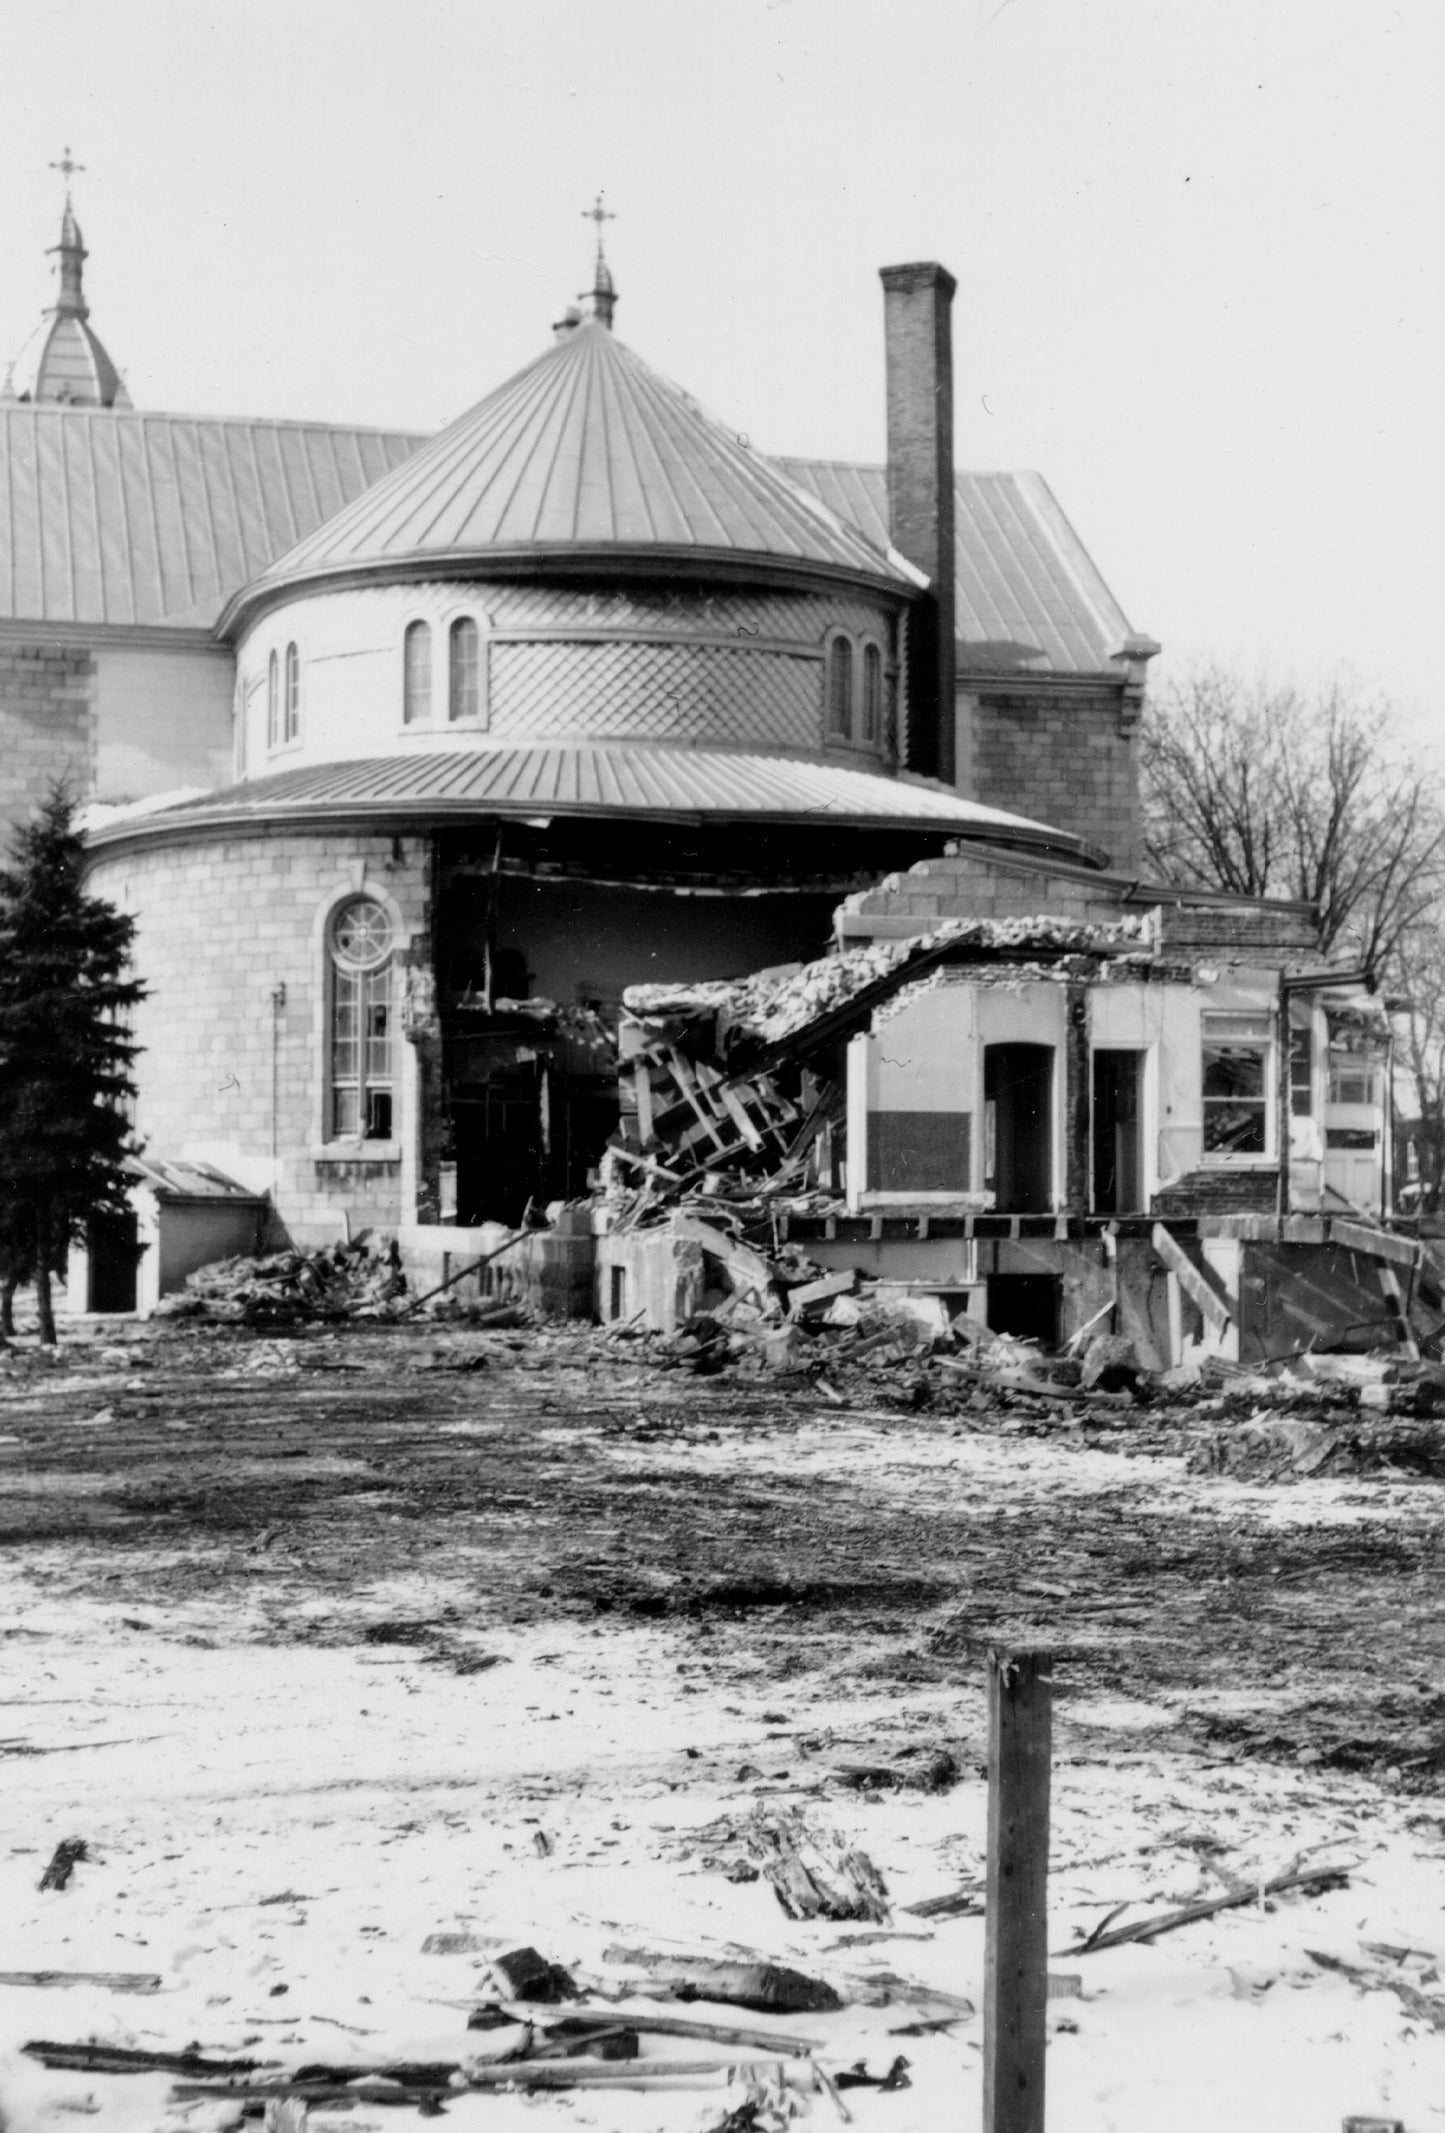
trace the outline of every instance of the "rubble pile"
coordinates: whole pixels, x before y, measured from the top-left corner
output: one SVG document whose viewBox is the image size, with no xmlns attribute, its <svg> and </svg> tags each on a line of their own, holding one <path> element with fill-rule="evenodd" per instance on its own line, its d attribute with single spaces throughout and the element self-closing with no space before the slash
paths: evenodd
<svg viewBox="0 0 1445 2133">
<path fill-rule="evenodd" d="M 367 1231 L 353 1240 L 307 1250 L 288 1250 L 260 1258 L 236 1257 L 203 1267 L 189 1276 L 184 1291 L 160 1301 L 157 1316 L 207 1319 L 260 1326 L 280 1326 L 312 1321 L 384 1319 L 407 1293 L 395 1239 L 376 1239 Z"/>
</svg>

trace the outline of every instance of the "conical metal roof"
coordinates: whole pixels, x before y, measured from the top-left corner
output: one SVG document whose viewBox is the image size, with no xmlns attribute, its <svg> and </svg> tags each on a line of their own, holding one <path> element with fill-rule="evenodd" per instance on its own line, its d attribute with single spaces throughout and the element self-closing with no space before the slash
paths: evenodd
<svg viewBox="0 0 1445 2133">
<path fill-rule="evenodd" d="M 222 628 L 274 591 L 320 578 L 445 572 L 540 560 L 708 567 L 710 573 L 740 566 L 901 586 L 917 580 L 900 564 L 652 369 L 595 320 L 583 320 L 531 364 L 453 423 L 405 464 L 278 559 L 231 603 Z"/>
</svg>

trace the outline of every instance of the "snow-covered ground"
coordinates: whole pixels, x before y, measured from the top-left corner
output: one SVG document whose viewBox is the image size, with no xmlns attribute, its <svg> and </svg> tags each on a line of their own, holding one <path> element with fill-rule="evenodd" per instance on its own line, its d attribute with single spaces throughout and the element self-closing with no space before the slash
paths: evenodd
<svg viewBox="0 0 1445 2133">
<path fill-rule="evenodd" d="M 121 1547 L 105 1555 L 118 1597 L 84 1571 L 84 1541 L 9 1548 L 0 1562 L 0 1969 L 155 1973 L 158 1992 L 0 1985 L 0 2091 L 10 2133 L 69 2125 L 78 2113 L 120 2133 L 230 2124 L 236 2107 L 169 2102 L 173 2077 L 46 2073 L 18 2051 L 27 2038 L 348 2064 L 468 2057 L 467 2009 L 490 1997 L 485 1952 L 424 1953 L 438 1931 L 534 1946 L 600 1990 L 641 1975 L 604 1955 L 615 1944 L 695 1953 L 761 1952 L 835 1984 L 842 2012 L 792 2018 L 832 2071 L 908 2058 L 909 2088 L 845 2095 L 859 2133 L 922 2133 L 980 2123 L 982 2018 L 912 2037 L 914 1987 L 982 2000 L 983 1921 L 912 1918 L 904 1908 L 981 1874 L 985 1816 L 978 1667 L 949 1682 L 853 1674 L 835 1643 L 822 1670 L 784 1679 L 746 1622 L 719 1640 L 690 1620 L 579 1619 L 575 1612 L 467 1632 L 490 1668 L 459 1672 L 422 1646 L 334 1641 L 336 1621 L 441 1620 L 489 1577 L 487 1554 L 412 1556 L 395 1574 L 312 1591 L 294 1561 L 205 1592 L 135 1600 Z M 1059 1702 L 1049 1931 L 1056 1973 L 1081 1979 L 1081 1995 L 1051 2000 L 1047 2123 L 1061 2133 L 1312 2133 L 1364 2112 L 1445 2133 L 1445 2036 L 1382 1982 L 1366 1991 L 1311 1950 L 1430 1994 L 1445 1945 L 1445 1803 L 1328 1770 L 1185 1752 L 1169 1745 L 1171 1699 L 1145 1684 L 1069 1694 Z M 1203 1516 L 1262 1515 L 1264 1493 L 1186 1482 L 1176 1461 L 1121 1462 L 1032 1442 L 910 1436 L 908 1424 L 859 1419 L 645 1453 L 650 1461 L 756 1479 L 784 1465 L 828 1483 L 867 1467 L 877 1493 L 977 1490 L 1003 1506 L 1031 1488 L 1137 1487 L 1142 1506 L 1191 1489 Z M 747 1814 L 788 1802 L 868 1852 L 895 1899 L 892 1929 L 787 1921 L 766 1881 L 729 1882 Z M 446 2115 L 491 2133 L 549 2126 L 687 2133 L 720 2127 L 741 2090 L 459 2094 Z M 1065 1952 L 1116 1905 L 1164 1907 L 1276 1875 L 1301 1857 L 1349 1864 L 1348 1886 L 1230 1910 L 1157 1941 L 1078 1958 Z M 841 1789 L 834 1768 L 944 1739 L 960 1751 L 965 1775 L 946 1793 Z M 1268 1501 L 1320 1524 L 1368 1516 L 1368 1494 L 1321 1482 Z M 371 2104 L 313 2110 L 312 2128 L 403 2127 L 415 2112 Z M 63 1892 L 36 1886 L 56 1843 L 74 1836 L 89 1849 Z M 799 2117 L 825 2128 L 840 2122 L 833 2099 L 796 2088 Z M 708 2057 L 708 2048 L 654 2037 L 647 2058 Z M 605 1455 L 619 1477 L 643 1450 L 623 1437 Z M 680 2011 L 758 2026 L 762 2017 L 694 2007 Z M 41 1481 L 18 1470 L 2 1482 L 12 1499 Z"/>
</svg>

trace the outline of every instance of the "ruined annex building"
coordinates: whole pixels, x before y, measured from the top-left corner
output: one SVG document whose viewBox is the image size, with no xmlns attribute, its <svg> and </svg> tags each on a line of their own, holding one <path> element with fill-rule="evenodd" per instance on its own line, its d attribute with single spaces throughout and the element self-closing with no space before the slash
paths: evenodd
<svg viewBox="0 0 1445 2133">
<path fill-rule="evenodd" d="M 61 775 L 88 801 L 93 887 L 137 918 L 142 1058 L 136 1124 L 160 1199 L 207 1204 L 207 1247 L 256 1219 L 303 1243 L 367 1225 L 451 1233 L 585 1193 L 609 1141 L 638 1133 L 619 1105 L 617 1026 L 626 988 L 730 980 L 866 940 L 903 939 L 945 916 L 1062 912 L 1092 923 L 1168 906 L 1155 977 L 1191 956 L 1255 971 L 1220 994 L 1213 1029 L 1172 1021 L 1166 1059 L 1148 1009 L 1043 982 L 1033 1022 L 1023 990 L 972 1016 L 959 989 L 908 1010 L 944 1048 L 888 1124 L 890 1054 L 853 1054 L 855 1123 L 832 1138 L 850 1208 L 955 1200 L 966 1223 L 985 1213 L 1091 1217 L 1274 1210 L 1289 1145 L 1306 1165 L 1288 1205 L 1322 1205 L 1331 1040 L 1307 911 L 1239 906 L 1140 883 L 1136 730 L 1153 643 L 1132 629 L 1039 475 L 954 473 L 949 274 L 931 262 L 883 269 L 889 456 L 886 468 L 762 457 L 615 336 L 617 293 L 599 245 L 589 307 L 568 312 L 534 360 L 433 438 L 312 424 L 173 416 L 136 406 L 89 318 L 80 227 L 66 200 L 55 303 L 0 398 L 0 816 L 16 819 Z M 1379 1076 L 1353 1150 L 1350 1202 L 1379 1209 L 1384 1134 Z M 92 1255 L 89 1300 L 125 1301 L 127 1239 Z M 175 1280 L 185 1255 L 156 1253 L 141 1289 Z M 1313 1050 L 1291 1042 L 1287 963 Z"/>
</svg>

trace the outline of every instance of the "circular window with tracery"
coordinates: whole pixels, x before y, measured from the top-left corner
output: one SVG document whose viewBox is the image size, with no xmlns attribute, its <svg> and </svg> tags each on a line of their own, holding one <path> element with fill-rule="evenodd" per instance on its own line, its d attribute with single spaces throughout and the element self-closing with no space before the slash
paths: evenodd
<svg viewBox="0 0 1445 2133">
<path fill-rule="evenodd" d="M 392 929 L 388 914 L 378 902 L 370 898 L 358 898 L 346 904 L 334 920 L 332 933 L 333 951 L 339 964 L 354 970 L 371 970 L 383 963 L 392 950 Z"/>
</svg>

